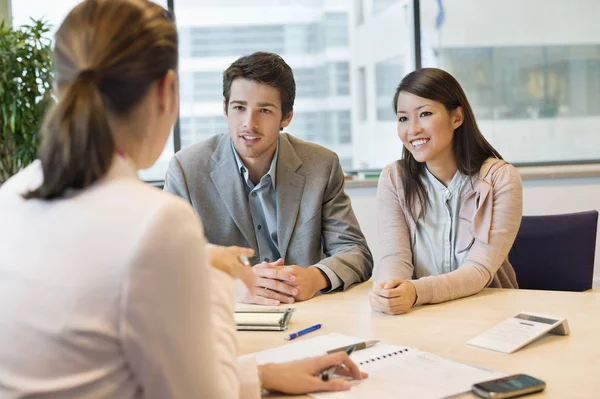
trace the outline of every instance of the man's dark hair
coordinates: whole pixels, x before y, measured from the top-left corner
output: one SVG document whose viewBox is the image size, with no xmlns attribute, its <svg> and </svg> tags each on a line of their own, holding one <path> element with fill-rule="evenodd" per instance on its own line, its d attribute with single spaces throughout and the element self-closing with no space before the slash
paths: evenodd
<svg viewBox="0 0 600 399">
<path fill-rule="evenodd" d="M 223 74 L 223 94 L 227 110 L 230 98 L 231 88 L 232 82 L 238 78 L 242 78 L 271 86 L 279 90 L 282 109 L 282 118 L 284 118 L 292 111 L 295 98 L 296 88 L 295 82 L 292 71 L 288 64 L 277 54 L 265 52 L 255 52 L 255 53 L 239 58 L 226 69 Z"/>
</svg>

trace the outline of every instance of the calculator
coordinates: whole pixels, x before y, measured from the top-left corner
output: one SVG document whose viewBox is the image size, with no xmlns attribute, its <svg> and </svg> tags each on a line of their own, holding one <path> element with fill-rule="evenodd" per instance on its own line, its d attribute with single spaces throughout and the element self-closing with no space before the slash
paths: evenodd
<svg viewBox="0 0 600 399">
<path fill-rule="evenodd" d="M 530 343 L 544 334 L 549 333 L 560 335 L 568 335 L 570 332 L 568 324 L 566 319 L 548 316 L 527 312 L 520 312 L 519 314 L 499 323 L 493 327 L 467 342 L 468 345 L 479 347 L 505 353 L 512 353 Z"/>
</svg>

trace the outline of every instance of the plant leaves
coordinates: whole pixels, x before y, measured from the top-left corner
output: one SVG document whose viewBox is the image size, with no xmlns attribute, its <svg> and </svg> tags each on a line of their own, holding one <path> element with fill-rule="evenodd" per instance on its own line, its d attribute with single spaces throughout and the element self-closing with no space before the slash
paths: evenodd
<svg viewBox="0 0 600 399">
<path fill-rule="evenodd" d="M 32 19 L 29 24 L 14 28 L 4 22 L 0 24 L 0 160 L 7 160 L 2 165 L 11 165 L 11 170 L 0 170 L 0 185 L 6 176 L 17 172 L 17 168 L 24 167 L 35 159 L 39 143 L 38 129 L 48 106 L 52 101 L 51 91 L 53 79 L 53 71 L 51 41 L 48 35 L 50 28 L 46 21 Z"/>
</svg>

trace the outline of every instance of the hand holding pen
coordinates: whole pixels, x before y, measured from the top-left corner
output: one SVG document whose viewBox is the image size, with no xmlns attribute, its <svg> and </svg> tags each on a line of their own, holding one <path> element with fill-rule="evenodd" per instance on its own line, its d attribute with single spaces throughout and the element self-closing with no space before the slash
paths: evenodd
<svg viewBox="0 0 600 399">
<path fill-rule="evenodd" d="M 328 354 L 332 354 L 341 352 L 345 352 L 349 356 L 355 351 L 364 349 L 369 348 L 377 344 L 380 340 L 369 340 L 350 345 L 337 348 L 327 351 Z M 331 377 L 339 369 L 334 366 L 326 370 L 321 373 L 320 376 L 323 381 L 328 381 Z M 343 374 L 343 368 L 338 371 Z M 361 373 L 364 374 L 366 377 L 366 373 Z"/>
<path fill-rule="evenodd" d="M 263 387 L 269 391 L 282 392 L 289 394 L 302 394 L 314 392 L 347 390 L 351 388 L 352 384 L 348 379 L 360 380 L 369 377 L 366 373 L 360 372 L 357 365 L 351 360 L 345 351 L 283 363 L 270 363 L 259 366 L 263 380 Z M 333 367 L 336 371 L 335 373 L 348 378 L 331 378 L 324 382 L 320 373 Z"/>
<path fill-rule="evenodd" d="M 328 381 L 336 371 L 339 368 L 341 368 L 341 366 L 332 366 L 321 373 L 320 376 L 323 381 Z M 352 345 L 348 347 L 344 351 L 348 356 L 349 357 L 355 349 L 356 345 Z"/>
</svg>

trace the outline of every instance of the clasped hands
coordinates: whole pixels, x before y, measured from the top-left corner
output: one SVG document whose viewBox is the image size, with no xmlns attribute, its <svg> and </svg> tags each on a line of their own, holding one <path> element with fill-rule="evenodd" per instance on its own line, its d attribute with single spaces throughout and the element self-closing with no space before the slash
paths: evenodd
<svg viewBox="0 0 600 399">
<path fill-rule="evenodd" d="M 227 247 L 209 244 L 208 249 L 209 261 L 212 266 L 243 282 L 247 289 L 239 298 L 242 302 L 263 305 L 276 306 L 282 303 L 292 303 L 312 298 L 317 292 L 327 287 L 328 281 L 324 274 L 316 267 L 310 267 L 306 268 L 295 265 L 284 265 L 282 259 L 272 262 L 263 262 L 252 267 L 245 266 L 241 261 L 240 256 L 252 257 L 254 253 L 253 249 L 234 246 Z"/>
<path fill-rule="evenodd" d="M 415 303 L 417 298 L 416 290 L 413 284 L 406 280 L 391 280 L 393 281 L 375 283 L 369 295 L 369 304 L 373 310 L 387 314 L 396 315 L 405 313 L 409 311 Z"/>
<path fill-rule="evenodd" d="M 281 258 L 274 262 L 263 262 L 252 267 L 251 269 L 255 276 L 254 285 L 254 292 L 249 291 L 242 294 L 239 300 L 245 303 L 257 304 L 271 306 L 277 306 L 281 303 L 285 303 L 289 304 L 299 301 L 310 299 L 319 291 L 327 287 L 328 281 L 324 274 L 316 267 L 308 267 L 306 268 L 295 265 L 284 265 Z"/>
</svg>

